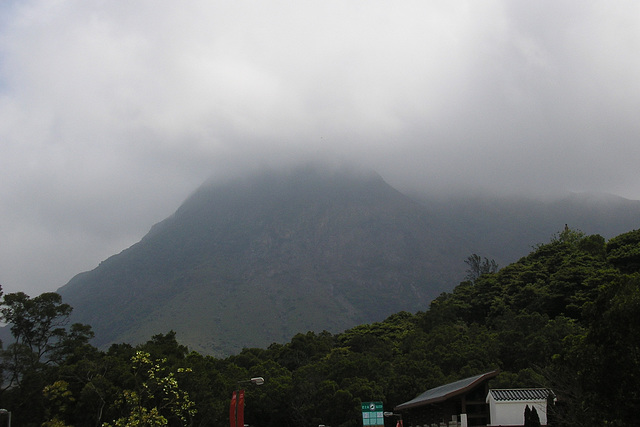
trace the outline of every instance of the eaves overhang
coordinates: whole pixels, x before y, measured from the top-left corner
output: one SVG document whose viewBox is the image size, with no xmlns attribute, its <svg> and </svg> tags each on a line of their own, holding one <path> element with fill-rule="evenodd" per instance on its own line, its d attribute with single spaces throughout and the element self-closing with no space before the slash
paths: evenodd
<svg viewBox="0 0 640 427">
<path fill-rule="evenodd" d="M 458 395 L 466 393 L 474 388 L 479 384 L 492 378 L 499 374 L 499 369 L 479 375 L 467 378 L 451 383 L 428 390 L 411 400 L 396 406 L 393 410 L 402 411 L 426 405 L 442 402 Z"/>
</svg>

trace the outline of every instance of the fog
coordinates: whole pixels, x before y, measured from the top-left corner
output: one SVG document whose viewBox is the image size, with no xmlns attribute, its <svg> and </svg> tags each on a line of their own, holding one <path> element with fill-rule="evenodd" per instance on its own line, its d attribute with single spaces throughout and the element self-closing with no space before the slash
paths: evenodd
<svg viewBox="0 0 640 427">
<path fill-rule="evenodd" d="M 170 1 L 29 0 L 0 2 L 0 282 L 5 292 L 24 291 L 31 295 L 57 289 L 77 273 L 94 268 L 101 261 L 138 241 L 154 223 L 168 216 L 207 178 L 224 179 L 266 167 L 277 169 L 313 160 L 373 169 L 400 190 L 445 193 L 490 191 L 495 194 L 542 195 L 567 191 L 599 191 L 640 200 L 638 169 L 640 158 L 640 3 L 633 1 L 442 2 L 326 1 L 266 2 Z"/>
</svg>

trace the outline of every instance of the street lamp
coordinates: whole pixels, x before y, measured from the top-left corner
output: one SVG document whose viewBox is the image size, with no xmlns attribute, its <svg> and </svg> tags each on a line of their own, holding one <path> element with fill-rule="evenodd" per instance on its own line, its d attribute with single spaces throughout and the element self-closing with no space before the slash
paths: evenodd
<svg viewBox="0 0 640 427">
<path fill-rule="evenodd" d="M 254 377 L 247 381 L 250 383 L 252 383 L 258 386 L 264 384 L 264 378 L 262 377 Z M 246 380 L 245 382 L 247 382 Z"/>
<path fill-rule="evenodd" d="M 244 391 L 240 388 L 242 384 L 252 384 L 259 386 L 264 384 L 264 377 L 255 377 L 248 380 L 242 380 L 237 382 L 236 391 L 233 391 L 230 408 L 230 427 L 244 427 Z"/>
<path fill-rule="evenodd" d="M 8 415 L 8 419 L 7 424 L 8 427 L 11 427 L 11 412 L 5 409 L 0 409 L 0 415 Z"/>
</svg>

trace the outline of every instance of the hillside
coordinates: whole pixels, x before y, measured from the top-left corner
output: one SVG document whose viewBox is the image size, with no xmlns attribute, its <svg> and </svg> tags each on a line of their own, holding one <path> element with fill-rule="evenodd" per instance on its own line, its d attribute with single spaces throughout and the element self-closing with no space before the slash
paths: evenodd
<svg viewBox="0 0 640 427">
<path fill-rule="evenodd" d="M 197 351 L 218 355 L 234 354 L 244 347 L 266 346 L 273 342 L 284 342 L 299 331 L 341 331 L 358 324 L 378 321 L 395 312 L 424 310 L 439 293 L 450 290 L 465 277 L 464 259 L 474 252 L 497 260 L 501 266 L 514 261 L 568 223 L 572 227 L 608 238 L 636 226 L 640 215 L 640 202 L 610 196 L 608 201 L 582 194 L 546 203 L 528 199 L 407 197 L 387 184 L 379 175 L 329 171 L 308 167 L 288 173 L 265 173 L 224 183 L 206 183 L 184 202 L 175 214 L 155 226 L 140 242 L 101 263 L 95 270 L 79 274 L 58 291 L 74 309 L 73 320 L 92 325 L 96 333 L 95 345 L 104 346 L 120 342 L 140 343 L 155 334 L 176 330 L 180 341 Z"/>
<path fill-rule="evenodd" d="M 341 172 L 329 174 L 313 169 L 305 169 L 289 174 L 265 174 L 220 185 L 206 184 L 192 195 L 171 217 L 158 224 L 137 244 L 100 264 L 95 270 L 78 275 L 59 291 L 74 308 L 74 321 L 92 324 L 98 345 L 120 342 L 142 342 L 153 334 L 175 329 L 183 342 L 199 352 L 229 355 L 245 346 L 265 346 L 273 342 L 283 342 L 299 331 L 316 330 L 340 331 L 357 324 L 380 320 L 396 311 L 425 309 L 430 300 L 446 289 L 454 271 L 461 277 L 463 250 L 453 251 L 445 244 L 451 237 L 442 234 L 421 205 L 391 188 L 377 175 L 359 176 Z"/>
<path fill-rule="evenodd" d="M 640 226 L 640 201 L 627 199 L 610 194 L 596 193 L 570 193 L 565 195 L 544 199 L 539 199 L 523 195 L 506 197 L 480 195 L 460 196 L 462 195 L 436 196 L 428 194 L 417 194 L 412 196 L 424 205 L 431 217 L 452 235 L 457 235 L 464 240 L 468 249 L 467 254 L 475 253 L 495 259 L 501 266 L 514 262 L 531 251 L 532 247 L 549 239 L 552 235 L 562 230 L 565 224 L 588 234 L 598 234 L 608 239 Z"/>
</svg>

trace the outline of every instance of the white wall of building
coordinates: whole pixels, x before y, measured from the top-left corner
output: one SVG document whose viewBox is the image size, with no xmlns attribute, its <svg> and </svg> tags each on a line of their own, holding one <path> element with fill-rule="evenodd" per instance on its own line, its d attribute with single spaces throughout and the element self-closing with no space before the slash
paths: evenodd
<svg viewBox="0 0 640 427">
<path fill-rule="evenodd" d="M 489 399 L 490 419 L 491 423 L 490 426 L 505 426 L 524 425 L 524 412 L 527 405 L 531 408 L 535 407 L 539 417 L 541 425 L 547 425 L 546 402 L 544 401 L 496 401 L 490 397 Z"/>
</svg>

